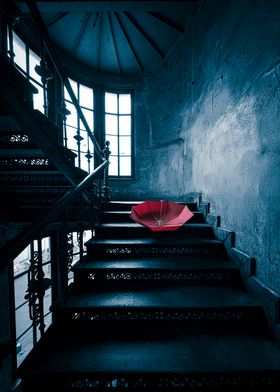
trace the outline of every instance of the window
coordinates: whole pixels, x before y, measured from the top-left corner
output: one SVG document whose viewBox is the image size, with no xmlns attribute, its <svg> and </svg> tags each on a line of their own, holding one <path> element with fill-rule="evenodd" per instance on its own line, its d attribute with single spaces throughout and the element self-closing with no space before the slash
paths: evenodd
<svg viewBox="0 0 280 392">
<path fill-rule="evenodd" d="M 110 142 L 110 149 L 111 153 L 110 157 L 109 176 L 132 176 L 132 131 L 131 100 L 131 94 L 122 94 L 106 92 L 105 95 L 105 140 Z"/>
<path fill-rule="evenodd" d="M 39 339 L 40 335 L 39 326 L 30 319 L 30 314 L 29 301 L 26 297 L 26 290 L 28 286 L 28 276 L 30 265 L 30 261 L 32 257 L 32 252 L 38 252 L 38 241 L 35 241 L 25 249 L 14 261 L 14 279 L 15 301 L 16 336 L 17 364 L 19 366 L 34 346 Z M 41 244 L 40 243 L 42 265 L 45 278 L 51 278 L 50 240 L 49 236 L 40 240 Z M 52 322 L 52 315 L 49 309 L 52 302 L 52 297 L 51 286 L 45 292 L 43 304 L 44 310 L 44 318 L 45 330 L 49 327 Z"/>
<path fill-rule="evenodd" d="M 39 75 L 35 69 L 40 67 L 41 58 L 26 45 L 13 30 L 12 33 L 12 42 L 9 42 L 9 55 L 14 58 L 14 61 L 17 67 L 28 80 L 35 86 L 39 93 L 33 96 L 33 100 L 34 108 L 39 110 L 43 113 L 46 113 L 47 103 L 46 89 L 44 86 Z"/>
<path fill-rule="evenodd" d="M 66 107 L 70 112 L 66 117 L 64 124 L 64 145 L 77 154 L 76 161 L 76 166 L 77 166 L 90 173 L 94 168 L 94 147 L 81 120 L 78 117 L 77 112 L 65 87 L 64 90 L 64 95 Z M 94 132 L 94 93 L 92 89 L 88 87 L 71 80 L 70 83 L 74 93 L 81 107 L 83 113 L 91 131 Z"/>
</svg>

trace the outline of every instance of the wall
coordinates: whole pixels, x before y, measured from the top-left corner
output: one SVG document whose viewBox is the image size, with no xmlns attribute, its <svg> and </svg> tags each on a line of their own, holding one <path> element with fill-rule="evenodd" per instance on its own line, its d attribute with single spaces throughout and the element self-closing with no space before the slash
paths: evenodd
<svg viewBox="0 0 280 392">
<path fill-rule="evenodd" d="M 150 73 L 138 87 L 136 95 L 138 102 L 136 109 L 137 120 L 136 125 L 138 147 L 136 151 L 137 165 L 136 169 L 137 179 L 124 188 L 137 198 L 138 194 L 184 198 L 191 192 L 202 192 L 204 200 L 211 202 L 211 210 L 221 216 L 223 226 L 236 232 L 236 247 L 257 258 L 257 277 L 272 289 L 280 292 L 280 177 L 279 173 L 280 155 L 280 104 L 280 31 L 279 27 L 280 13 L 280 3 L 276 0 L 209 0 L 203 2 L 182 38 L 172 50 L 165 64 Z"/>
</svg>

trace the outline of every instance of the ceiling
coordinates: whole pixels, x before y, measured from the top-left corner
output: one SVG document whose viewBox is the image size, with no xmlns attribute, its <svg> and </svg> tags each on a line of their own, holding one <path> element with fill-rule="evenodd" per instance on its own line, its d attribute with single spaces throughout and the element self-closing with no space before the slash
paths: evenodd
<svg viewBox="0 0 280 392">
<path fill-rule="evenodd" d="M 142 72 L 148 70 L 154 65 L 162 61 L 184 31 L 191 17 L 198 5 L 198 0 L 172 1 L 59 1 L 50 0 L 36 2 L 53 43 L 63 52 L 77 62 L 97 71 L 122 75 Z M 29 10 L 24 1 L 16 1 L 23 13 L 25 21 L 29 26 L 33 23 Z"/>
</svg>

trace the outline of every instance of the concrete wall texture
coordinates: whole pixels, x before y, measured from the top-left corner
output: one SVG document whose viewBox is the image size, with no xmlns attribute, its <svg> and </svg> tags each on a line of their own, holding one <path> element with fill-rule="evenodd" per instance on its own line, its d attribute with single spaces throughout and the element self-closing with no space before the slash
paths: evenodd
<svg viewBox="0 0 280 392">
<path fill-rule="evenodd" d="M 280 100 L 280 0 L 207 0 L 202 2 L 181 39 L 172 50 L 164 64 L 150 73 L 137 88 L 135 96 L 136 160 L 136 179 L 126 183 L 123 189 L 135 199 L 146 197 L 184 199 L 190 193 L 202 192 L 204 201 L 210 201 L 211 211 L 221 216 L 223 226 L 236 232 L 236 247 L 257 259 L 257 277 L 266 285 L 280 294 Z M 116 187 L 115 196 L 121 195 L 123 182 Z"/>
</svg>

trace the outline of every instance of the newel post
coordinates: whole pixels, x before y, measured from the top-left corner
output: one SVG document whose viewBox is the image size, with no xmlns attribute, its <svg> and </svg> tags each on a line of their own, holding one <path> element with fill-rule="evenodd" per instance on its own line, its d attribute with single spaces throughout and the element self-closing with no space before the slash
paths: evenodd
<svg viewBox="0 0 280 392">
<path fill-rule="evenodd" d="M 108 175 L 109 167 L 108 167 L 104 169 L 104 174 L 102 192 L 102 198 L 104 202 L 106 202 L 110 200 L 110 189 L 108 185 Z M 109 148 L 110 142 L 106 140 L 104 149 L 102 151 L 103 156 L 105 160 L 109 160 L 109 155 L 110 157 L 111 152 Z"/>
</svg>

